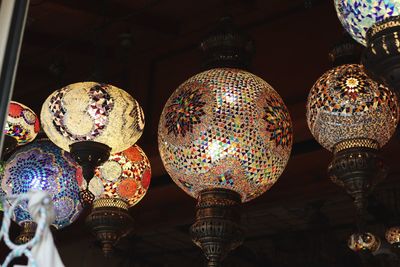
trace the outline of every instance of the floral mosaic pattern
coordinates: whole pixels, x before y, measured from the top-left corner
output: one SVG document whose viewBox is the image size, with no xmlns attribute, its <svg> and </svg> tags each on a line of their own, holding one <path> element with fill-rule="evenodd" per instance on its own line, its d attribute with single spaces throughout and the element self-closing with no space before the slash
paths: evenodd
<svg viewBox="0 0 400 267">
<path fill-rule="evenodd" d="M 177 96 L 172 100 L 170 105 L 166 109 L 166 125 L 165 125 L 168 129 L 168 134 L 173 133 L 177 138 L 180 134 L 183 138 L 188 132 L 193 133 L 193 125 L 201 123 L 201 118 L 205 113 L 203 107 L 206 103 L 201 99 L 202 95 L 200 91 L 195 89 L 198 86 L 202 85 L 197 85 L 191 86 L 184 90 Z"/>
<path fill-rule="evenodd" d="M 320 77 L 311 90 L 308 98 L 307 107 L 307 119 L 309 128 L 316 139 L 320 144 L 329 150 L 333 149 L 334 145 L 346 139 L 361 138 L 371 139 L 376 140 L 381 147 L 386 144 L 394 133 L 399 117 L 399 109 L 396 95 L 384 86 L 377 83 L 367 76 L 362 66 L 357 64 L 347 64 L 335 68 L 328 71 Z"/>
<path fill-rule="evenodd" d="M 335 0 L 335 6 L 339 19 L 344 27 L 356 41 L 366 46 L 366 36 L 367 32 L 375 23 L 380 22 L 388 18 L 400 15 L 400 2 L 391 0 Z"/>
<path fill-rule="evenodd" d="M 292 143 L 292 130 L 290 118 L 286 108 L 279 96 L 264 80 L 243 70 L 227 69 L 212 69 L 194 76 L 182 84 L 171 96 L 167 102 L 160 118 L 158 133 L 159 150 L 165 167 L 175 183 L 191 196 L 196 197 L 200 191 L 209 188 L 225 188 L 238 192 L 242 197 L 242 201 L 246 202 L 260 195 L 271 187 L 281 175 L 290 155 Z M 183 129 L 181 121 L 185 126 L 185 134 L 177 130 L 176 118 L 180 118 L 184 116 L 179 123 L 179 129 Z"/>
<path fill-rule="evenodd" d="M 79 191 L 80 185 L 77 180 L 77 175 L 79 167 L 72 160 L 68 153 L 63 151 L 47 139 L 40 139 L 22 148 L 12 155 L 10 159 L 6 162 L 1 187 L 7 197 L 9 195 L 16 195 L 28 192 L 30 190 L 42 190 L 48 192 L 52 198 L 54 204 L 56 217 L 52 225 L 59 229 L 67 226 L 76 220 L 82 209 L 79 200 Z M 14 212 L 13 219 L 20 224 L 27 221 L 33 221 L 27 209 L 27 202 L 23 202 Z"/>
<path fill-rule="evenodd" d="M 148 190 L 151 178 L 151 169 L 149 160 L 143 151 L 139 146 L 135 145 L 122 152 L 116 153 L 110 156 L 109 160 L 95 170 L 95 176 L 89 181 L 89 190 L 94 194 L 96 199 L 103 198 L 116 198 L 124 200 L 128 205 L 130 207 L 136 205 L 144 196 Z"/>
<path fill-rule="evenodd" d="M 41 115 L 43 128 L 49 138 L 56 144 L 64 150 L 69 151 L 69 145 L 75 142 L 88 140 L 103 143 L 111 147 L 113 153 L 119 152 L 128 148 L 135 143 L 140 137 L 144 128 L 144 117 L 142 109 L 136 101 L 126 92 L 118 88 L 111 85 L 92 82 L 84 82 L 69 85 L 56 91 L 47 98 L 42 107 Z"/>
<path fill-rule="evenodd" d="M 263 118 L 267 123 L 267 132 L 269 132 L 271 140 L 275 141 L 277 146 L 288 146 L 292 144 L 292 129 L 291 122 L 283 102 L 281 99 L 274 96 L 272 96 L 266 100 L 266 106 L 263 108 L 266 114 Z"/>
<path fill-rule="evenodd" d="M 34 140 L 38 133 L 40 129 L 40 124 L 39 120 L 37 116 L 31 109 L 20 103 L 11 100 L 9 107 L 7 120 L 5 125 L 4 134 L 12 137 L 16 139 L 19 145 L 23 145 L 28 143 Z"/>
</svg>

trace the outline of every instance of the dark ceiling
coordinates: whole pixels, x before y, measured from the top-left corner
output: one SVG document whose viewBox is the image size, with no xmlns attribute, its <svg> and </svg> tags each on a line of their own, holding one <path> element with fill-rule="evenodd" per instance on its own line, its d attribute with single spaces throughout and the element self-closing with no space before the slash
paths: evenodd
<svg viewBox="0 0 400 267">
<path fill-rule="evenodd" d="M 243 222 L 247 230 L 247 238 L 243 245 L 228 257 L 224 266 L 317 267 L 362 266 L 359 259 L 346 246 L 347 237 L 352 233 L 354 220 L 352 203 L 342 190 L 331 183 L 325 172 L 332 156 L 314 141 L 307 127 L 305 115 L 305 103 L 309 90 L 318 77 L 330 67 L 327 54 L 334 43 L 341 38 L 342 29 L 335 12 L 332 0 L 214 0 L 192 1 L 164 0 L 31 0 L 13 99 L 27 105 L 39 113 L 42 103 L 51 92 L 69 83 L 90 80 L 102 81 L 121 87 L 133 95 L 143 106 L 146 117 L 146 130 L 139 143 L 150 158 L 153 174 L 151 188 L 145 198 L 131 210 L 135 220 L 135 233 L 121 241 L 114 256 L 108 259 L 103 258 L 101 251 L 84 225 L 84 213 L 78 222 L 55 234 L 56 242 L 66 266 L 82 267 L 129 266 L 141 267 L 164 266 L 203 266 L 202 252 L 191 243 L 188 229 L 194 218 L 195 201 L 176 187 L 164 170 L 157 149 L 157 125 L 162 108 L 168 97 L 181 83 L 201 69 L 201 55 L 198 49 L 199 42 L 214 26 L 220 17 L 230 14 L 239 26 L 251 35 L 257 47 L 251 70 L 272 85 L 280 94 L 289 108 L 294 126 L 295 144 L 286 170 L 275 186 L 261 197 L 245 205 L 243 209 Z M 383 238 L 384 224 L 393 219 L 400 211 L 399 187 L 396 183 L 400 170 L 396 155 L 400 150 L 400 141 L 396 136 L 382 152 L 391 170 L 388 179 L 379 186 L 371 200 L 369 219 L 371 229 Z M 385 267 L 400 266 L 391 255 L 383 254 L 374 257 Z"/>
</svg>

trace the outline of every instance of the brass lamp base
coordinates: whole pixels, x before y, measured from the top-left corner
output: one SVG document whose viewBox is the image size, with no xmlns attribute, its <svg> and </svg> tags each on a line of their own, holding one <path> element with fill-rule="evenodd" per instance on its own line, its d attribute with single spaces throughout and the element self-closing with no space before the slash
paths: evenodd
<svg viewBox="0 0 400 267">
<path fill-rule="evenodd" d="M 37 224 L 34 222 L 28 221 L 30 222 L 23 222 L 22 225 L 22 229 L 20 235 L 16 238 L 15 242 L 18 244 L 24 244 L 28 242 L 33 239 L 34 236 L 37 228 Z"/>
<path fill-rule="evenodd" d="M 101 243 L 102 251 L 107 258 L 112 252 L 115 245 L 120 239 L 128 234 L 132 231 L 133 218 L 129 215 L 127 203 L 122 200 L 109 198 L 105 199 L 98 199 L 94 201 L 92 210 L 86 219 L 86 223 L 96 238 Z"/>
<path fill-rule="evenodd" d="M 399 93 L 400 91 L 400 23 L 400 16 L 395 16 L 378 23 L 371 27 L 367 34 L 367 48 L 366 48 L 362 58 L 362 62 L 370 76 L 376 80 L 387 85 Z"/>
<path fill-rule="evenodd" d="M 367 139 L 355 139 L 344 141 L 336 145 L 334 151 L 334 157 L 328 168 L 328 173 L 332 181 L 338 185 L 343 187 L 349 195 L 353 198 L 359 218 L 363 217 L 363 213 L 365 212 L 367 197 L 372 191 L 375 186 L 387 176 L 387 169 L 382 158 L 378 154 L 378 150 L 379 146 L 377 142 Z"/>
<path fill-rule="evenodd" d="M 197 210 L 195 223 L 191 226 L 190 231 L 193 242 L 202 249 L 208 261 L 208 266 L 218 267 L 222 261 L 230 251 L 241 245 L 243 241 L 244 231 L 240 225 L 240 217 L 239 206 L 241 202 L 240 195 L 233 191 L 225 189 L 212 189 L 202 191 L 198 198 Z"/>
</svg>

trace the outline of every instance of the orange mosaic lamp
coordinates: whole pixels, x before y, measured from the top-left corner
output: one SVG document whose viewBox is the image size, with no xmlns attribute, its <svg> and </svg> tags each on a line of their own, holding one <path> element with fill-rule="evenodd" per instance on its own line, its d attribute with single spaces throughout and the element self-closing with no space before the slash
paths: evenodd
<svg viewBox="0 0 400 267">
<path fill-rule="evenodd" d="M 151 175 L 151 169 L 149 160 L 143 151 L 138 145 L 135 145 L 122 152 L 116 153 L 110 156 L 109 160 L 95 170 L 95 176 L 89 181 L 89 189 L 95 196 L 94 206 L 99 206 L 101 201 L 102 203 L 112 201 L 124 202 L 122 206 L 129 208 L 135 205 L 143 198 L 147 191 L 150 183 Z"/>
<path fill-rule="evenodd" d="M 33 141 L 39 132 L 40 128 L 40 124 L 38 116 L 34 113 L 31 109 L 24 105 L 15 101 L 11 101 L 9 105 L 8 114 L 4 129 L 3 130 L 5 136 L 4 145 L 3 152 L 2 150 L 3 159 L 8 156 L 10 156 L 11 152 L 18 146 L 24 145 L 29 143 Z"/>
<path fill-rule="evenodd" d="M 97 239 L 101 242 L 103 251 L 105 255 L 109 255 L 112 251 L 113 247 L 118 241 L 122 237 L 128 234 L 132 229 L 132 225 L 133 220 L 127 210 L 137 204 L 144 196 L 148 190 L 151 178 L 151 170 L 150 163 L 146 155 L 138 145 L 133 146 L 119 153 L 112 154 L 106 162 L 95 170 L 95 175 L 90 181 L 88 187 L 89 191 L 94 195 L 93 209 L 86 221 Z"/>
</svg>

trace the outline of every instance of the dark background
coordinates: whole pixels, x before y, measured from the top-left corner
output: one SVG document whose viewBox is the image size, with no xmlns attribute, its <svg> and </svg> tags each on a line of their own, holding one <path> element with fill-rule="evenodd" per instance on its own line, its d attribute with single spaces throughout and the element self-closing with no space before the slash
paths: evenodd
<svg viewBox="0 0 400 267">
<path fill-rule="evenodd" d="M 142 267 L 161 266 L 203 266 L 202 252 L 191 243 L 188 228 L 194 219 L 195 201 L 176 187 L 163 168 L 157 146 L 157 129 L 160 113 L 168 97 L 185 80 L 201 70 L 201 56 L 198 46 L 203 37 L 212 30 L 219 18 L 226 15 L 232 15 L 236 23 L 254 38 L 256 49 L 251 71 L 269 82 L 283 98 L 290 111 L 294 127 L 294 148 L 286 170 L 277 183 L 266 194 L 243 206 L 243 222 L 247 230 L 246 242 L 226 259 L 225 266 L 316 267 L 334 267 L 361 266 L 360 259 L 346 247 L 347 239 L 354 229 L 353 207 L 350 199 L 327 178 L 326 170 L 332 155 L 315 142 L 307 127 L 305 105 L 308 93 L 314 82 L 330 67 L 328 52 L 335 42 L 340 41 L 342 30 L 334 9 L 333 1 L 325 0 L 214 0 L 192 1 L 164 0 L 37 0 L 31 2 L 16 81 L 13 99 L 27 105 L 39 114 L 42 103 L 52 91 L 70 83 L 90 80 L 107 82 L 124 89 L 134 96 L 143 107 L 146 117 L 145 132 L 139 142 L 151 161 L 153 175 L 150 190 L 142 201 L 130 210 L 136 222 L 133 234 L 121 240 L 113 257 L 105 259 L 84 223 L 85 211 L 77 222 L 55 234 L 56 243 L 66 266 L 82 267 L 91 266 L 101 267 L 126 266 Z M 395 219 L 400 207 L 397 181 L 400 169 L 397 156 L 400 149 L 399 139 L 397 135 L 382 151 L 390 170 L 389 178 L 376 189 L 370 203 L 369 228 L 384 239 L 384 224 Z M 382 267 L 400 266 L 384 248 L 377 257 Z M 4 246 L 0 252 L 6 253 Z"/>
</svg>

